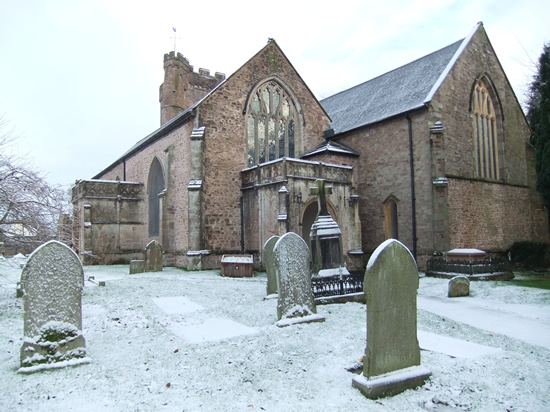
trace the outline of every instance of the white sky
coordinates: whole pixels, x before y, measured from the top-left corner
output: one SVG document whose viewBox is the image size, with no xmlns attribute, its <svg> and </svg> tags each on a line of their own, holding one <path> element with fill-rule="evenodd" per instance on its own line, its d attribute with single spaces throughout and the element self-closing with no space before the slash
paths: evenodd
<svg viewBox="0 0 550 412">
<path fill-rule="evenodd" d="M 520 101 L 533 73 L 533 63 L 541 53 L 544 42 L 550 40 L 550 3 L 546 0 L 489 0 L 467 1 L 450 0 L 334 1 L 323 0 L 263 2 L 259 0 L 209 1 L 158 0 L 154 1 L 120 0 L 27 0 L 23 2 L 0 0 L 0 114 L 11 121 L 9 128 L 22 135 L 17 150 L 32 160 L 35 168 L 48 174 L 49 182 L 57 184 L 71 184 L 77 179 L 90 178 L 114 161 L 136 142 L 159 127 L 158 88 L 163 79 L 163 54 L 174 48 L 172 26 L 177 28 L 177 48 L 197 70 L 201 68 L 230 75 L 265 45 L 269 37 L 274 38 L 316 96 L 320 99 L 370 79 L 448 45 L 466 36 L 481 20 Z"/>
</svg>

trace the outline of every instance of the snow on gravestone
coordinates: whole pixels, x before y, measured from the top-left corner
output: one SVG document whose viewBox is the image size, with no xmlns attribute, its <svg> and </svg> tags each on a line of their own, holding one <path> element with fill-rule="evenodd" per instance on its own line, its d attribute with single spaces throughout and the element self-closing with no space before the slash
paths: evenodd
<svg viewBox="0 0 550 412">
<path fill-rule="evenodd" d="M 21 349 L 21 360 L 19 372 L 27 373 L 43 369 L 56 368 L 90 362 L 90 359 L 86 357 L 85 340 L 82 334 L 82 291 L 84 284 L 84 277 L 82 265 L 76 254 L 68 246 L 56 241 L 50 241 L 37 248 L 30 256 L 22 272 L 21 281 L 24 303 L 24 342 Z"/>
<path fill-rule="evenodd" d="M 279 236 L 271 236 L 266 242 L 264 246 L 262 255 L 266 269 L 267 279 L 267 285 L 266 292 L 267 296 L 277 293 L 277 283 L 275 262 L 274 251 L 274 247 L 277 242 L 280 238 Z"/>
<path fill-rule="evenodd" d="M 416 263 L 410 251 L 401 243 L 393 238 L 381 244 L 375 251 L 368 262 L 364 282 L 367 310 L 367 341 L 363 363 L 363 374 L 354 378 L 352 384 L 366 396 L 373 399 L 397 394 L 405 390 L 421 386 L 431 374 L 427 368 L 420 366 L 420 350 L 417 337 L 417 290 L 420 283 Z"/>
<path fill-rule="evenodd" d="M 155 240 L 151 240 L 147 245 L 145 251 L 145 255 L 144 272 L 154 272 L 163 270 L 163 253 L 161 244 Z"/>
<path fill-rule="evenodd" d="M 292 231 L 284 235 L 275 243 L 274 250 L 278 295 L 277 315 L 279 320 L 276 325 L 280 327 L 286 326 L 297 323 L 316 322 L 321 322 L 325 320 L 322 316 L 316 314 L 316 309 L 314 301 L 311 283 L 311 275 L 309 261 L 309 248 L 303 239 Z"/>
<path fill-rule="evenodd" d="M 448 286 L 448 297 L 460 297 L 469 296 L 470 292 L 470 280 L 465 276 L 455 276 L 449 281 Z"/>
</svg>

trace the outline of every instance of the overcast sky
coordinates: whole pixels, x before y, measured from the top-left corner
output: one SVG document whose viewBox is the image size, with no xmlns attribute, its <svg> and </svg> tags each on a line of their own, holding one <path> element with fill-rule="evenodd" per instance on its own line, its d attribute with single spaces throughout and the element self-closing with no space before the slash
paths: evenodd
<svg viewBox="0 0 550 412">
<path fill-rule="evenodd" d="M 22 1 L 0 0 L 0 114 L 10 120 L 10 128 L 21 136 L 16 150 L 32 159 L 34 168 L 47 173 L 50 183 L 71 185 L 75 180 L 90 178 L 114 161 L 136 142 L 159 127 L 158 89 L 163 80 L 163 55 L 174 48 L 173 26 L 177 28 L 177 50 L 190 60 L 196 71 L 201 68 L 230 75 L 264 46 L 270 37 L 274 38 L 315 95 L 320 99 L 370 79 L 446 46 L 468 35 L 478 21 L 482 21 L 497 54 L 519 99 L 523 100 L 525 89 L 533 74 L 533 63 L 538 59 L 545 41 L 550 41 L 550 2 L 546 0 L 461 0 L 406 0 L 374 1 L 333 0 L 225 1 L 158 0 L 152 1 L 120 0 L 30 0 Z"/>
</svg>

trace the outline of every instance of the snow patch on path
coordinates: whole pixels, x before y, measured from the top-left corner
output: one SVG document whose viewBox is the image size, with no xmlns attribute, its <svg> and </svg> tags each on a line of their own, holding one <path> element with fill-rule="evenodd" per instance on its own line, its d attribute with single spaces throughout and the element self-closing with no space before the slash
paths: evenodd
<svg viewBox="0 0 550 412">
<path fill-rule="evenodd" d="M 185 323 L 172 324 L 168 327 L 173 333 L 183 338 L 189 343 L 198 344 L 208 342 L 218 341 L 243 335 L 256 334 L 258 330 L 241 324 L 229 319 L 219 318 L 214 318 L 206 320 L 203 324 L 194 325 Z"/>
<path fill-rule="evenodd" d="M 203 309 L 202 306 L 193 302 L 189 299 L 185 297 L 179 296 L 174 297 L 170 297 L 154 298 L 153 301 L 161 310 L 167 314 L 181 314 L 195 312 Z"/>
<path fill-rule="evenodd" d="M 490 355 L 501 355 L 505 352 L 500 348 L 495 348 L 449 337 L 419 330 L 418 335 L 419 344 L 421 349 L 448 355 L 452 357 L 475 359 Z"/>
<path fill-rule="evenodd" d="M 522 313 L 518 313 L 520 305 L 508 305 L 500 304 L 500 309 L 495 309 L 494 305 L 489 306 L 489 302 L 482 299 L 470 298 L 445 298 L 433 296 L 425 296 L 418 294 L 418 308 L 476 328 L 504 335 L 534 345 L 550 349 L 550 324 L 546 319 L 537 319 L 536 315 L 526 316 L 526 311 L 532 309 L 524 306 Z M 509 310 L 516 309 L 515 312 L 504 310 L 505 305 Z M 539 315 L 544 318 L 544 314 L 540 310 Z"/>
</svg>

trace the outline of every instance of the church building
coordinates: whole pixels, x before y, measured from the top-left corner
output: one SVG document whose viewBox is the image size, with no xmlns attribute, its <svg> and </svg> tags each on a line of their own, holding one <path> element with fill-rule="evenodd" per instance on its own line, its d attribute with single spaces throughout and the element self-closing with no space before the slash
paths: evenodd
<svg viewBox="0 0 550 412">
<path fill-rule="evenodd" d="M 271 236 L 293 231 L 309 242 L 310 230 L 318 212 L 317 193 L 312 189 L 320 178 L 333 189 L 326 196 L 327 209 L 340 228 L 342 246 L 348 270 L 363 270 L 373 249 L 388 238 L 397 238 L 411 250 L 421 269 L 429 256 L 456 248 L 477 248 L 492 253 L 504 253 L 515 241 L 549 241 L 548 213 L 535 189 L 534 149 L 529 144 L 530 130 L 523 112 L 481 23 L 466 38 L 399 68 L 319 102 L 273 39 L 229 77 L 200 68 L 197 73 L 182 54 L 171 52 L 164 56 L 164 81 L 159 90 L 161 126 L 141 140 L 92 179 L 78 181 L 73 188 L 74 220 L 73 242 L 84 264 L 128 263 L 131 259 L 142 259 L 144 246 L 153 239 L 160 242 L 165 252 L 165 265 L 184 267 L 191 270 L 218 268 L 223 254 L 253 254 L 256 268 L 262 267 L 262 247 Z"/>
</svg>

